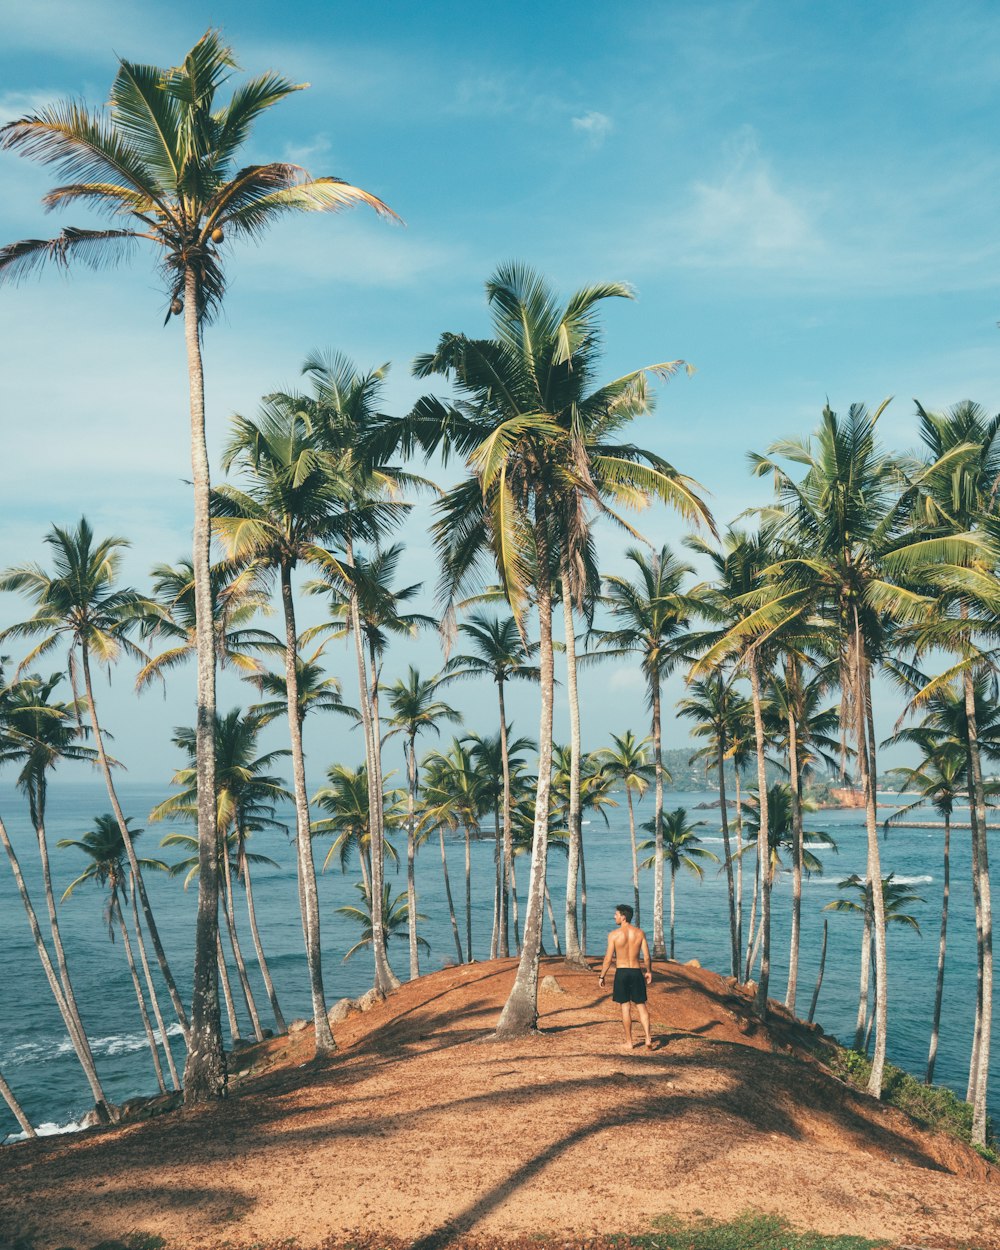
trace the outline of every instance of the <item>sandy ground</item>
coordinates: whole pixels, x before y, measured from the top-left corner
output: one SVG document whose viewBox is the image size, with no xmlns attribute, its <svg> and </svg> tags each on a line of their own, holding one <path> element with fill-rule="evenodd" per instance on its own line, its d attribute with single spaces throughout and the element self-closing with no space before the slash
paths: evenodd
<svg viewBox="0 0 1000 1250">
<path fill-rule="evenodd" d="M 443 970 L 404 987 L 385 1002 L 336 1026 L 337 1057 L 311 1063 L 311 1027 L 237 1057 L 233 1066 L 264 1071 L 236 1083 L 240 1092 L 220 1107 L 178 1112 L 147 1123 L 6 1147 L 0 1154 L 0 1245 L 27 1236 L 34 1250 L 89 1246 L 134 1231 L 160 1234 L 172 1249 L 268 1244 L 295 1237 L 303 1248 L 358 1231 L 383 1231 L 423 1249 L 461 1244 L 465 1235 L 501 1238 L 545 1233 L 575 1241 L 598 1233 L 643 1232 L 660 1213 L 728 1218 L 751 1207 L 782 1214 L 799 1226 L 831 1233 L 853 1233 L 924 1246 L 1000 1248 L 1000 1173 L 958 1142 L 919 1130 L 901 1113 L 882 1106 L 836 1081 L 801 1048 L 806 1031 L 780 1018 L 768 1031 L 753 1026 L 746 1003 L 711 972 L 659 964 L 650 1002 L 659 1051 L 623 1053 L 617 1010 L 589 975 L 551 959 L 545 966 L 565 991 L 540 994 L 541 1033 L 523 1042 L 499 1045 L 487 1039 L 514 975 L 512 960 Z"/>
</svg>

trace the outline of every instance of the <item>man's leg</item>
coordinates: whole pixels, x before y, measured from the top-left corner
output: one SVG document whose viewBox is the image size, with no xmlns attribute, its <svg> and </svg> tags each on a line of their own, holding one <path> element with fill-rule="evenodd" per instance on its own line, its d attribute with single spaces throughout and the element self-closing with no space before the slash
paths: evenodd
<svg viewBox="0 0 1000 1250">
<path fill-rule="evenodd" d="M 622 1021 L 624 1030 L 625 1042 L 625 1046 L 629 1049 L 633 1048 L 632 1033 L 632 1025 L 631 1002 L 621 1003 Z"/>
<path fill-rule="evenodd" d="M 640 1023 L 644 1031 L 645 1037 L 645 1043 L 647 1047 L 651 1047 L 652 1043 L 650 1028 L 650 1018 L 647 1004 L 644 1002 L 636 1004 Z"/>
</svg>

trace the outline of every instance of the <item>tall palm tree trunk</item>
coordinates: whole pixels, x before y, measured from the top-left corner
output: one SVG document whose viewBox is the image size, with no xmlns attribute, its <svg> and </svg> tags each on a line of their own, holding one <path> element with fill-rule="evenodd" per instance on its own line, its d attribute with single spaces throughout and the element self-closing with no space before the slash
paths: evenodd
<svg viewBox="0 0 1000 1250">
<path fill-rule="evenodd" d="M 216 649 L 210 570 L 210 469 L 206 436 L 204 381 L 201 351 L 199 285 L 194 268 L 185 269 L 184 323 L 189 382 L 190 431 L 194 514 L 192 557 L 195 599 L 197 674 L 196 756 L 199 857 L 198 899 L 190 1025 L 184 1012 L 161 945 L 129 834 L 119 808 L 99 735 L 89 687 L 86 650 L 83 657 L 95 738 L 115 814 L 121 830 L 150 938 L 175 1011 L 186 1036 L 188 1050 L 184 1075 L 185 1103 L 192 1104 L 223 1097 L 226 1085 L 216 964 L 218 925 L 218 877 L 215 751 L 216 696 L 215 683 Z"/>
<path fill-rule="evenodd" d="M 736 867 L 736 925 L 737 947 L 738 952 L 742 950 L 743 921 L 743 855 L 738 853 Z M 741 779 L 739 765 L 735 763 L 735 793 L 737 820 L 737 836 L 738 850 L 742 852 L 743 844 L 743 818 L 741 788 Z"/>
<path fill-rule="evenodd" d="M 636 839 L 634 807 L 631 787 L 626 786 L 626 795 L 629 820 L 629 826 L 635 917 L 635 925 L 641 928 L 639 877 L 637 845 Z"/>
<path fill-rule="evenodd" d="M 218 972 L 223 991 L 223 997 L 228 1020 L 232 1045 L 234 1046 L 240 1036 L 239 1022 L 236 1015 L 230 980 L 221 941 L 221 932 L 217 929 L 217 936 L 216 957 Z"/>
<path fill-rule="evenodd" d="M 930 1086 L 933 1081 L 933 1076 L 938 1047 L 944 984 L 947 928 L 950 888 L 950 853 L 951 811 L 945 811 L 944 818 L 943 877 L 941 921 L 934 1006 L 925 1083 Z"/>
<path fill-rule="evenodd" d="M 963 677 L 967 728 L 972 765 L 971 786 L 975 809 L 975 818 L 972 822 L 978 853 L 976 870 L 978 879 L 982 937 L 982 985 L 976 1086 L 973 1092 L 973 1111 L 972 1140 L 975 1145 L 986 1146 L 987 1102 L 991 1039 L 993 975 L 992 936 L 992 912 L 986 828 L 986 811 L 972 673 L 967 669 Z"/>
<path fill-rule="evenodd" d="M 587 942 L 587 889 L 584 846 L 581 838 L 580 849 L 580 936 L 582 961 L 586 967 Z"/>
<path fill-rule="evenodd" d="M 199 989 L 198 974 L 199 927 L 202 923 L 201 878 L 204 868 L 199 840 L 199 900 L 196 927 L 195 992 L 202 994 L 200 1010 L 202 1014 L 200 1037 L 187 1037 L 193 1025 L 189 1021 L 175 983 L 161 942 L 128 826 L 118 798 L 105 748 L 94 699 L 88 649 L 85 644 L 80 647 L 86 699 L 95 747 L 114 815 L 119 828 L 151 942 L 178 1021 L 185 1032 L 188 1050 L 185 1078 L 186 1102 L 195 1102 L 221 1096 L 225 1083 L 220 1034 L 218 1041 L 218 1055 L 214 1057 L 211 1029 L 211 992 L 207 984 Z M 217 911 L 217 866 L 213 861 L 211 876 L 215 884 L 215 906 Z M 188 1093 L 189 1067 L 196 1086 Z M 194 1061 L 191 1057 L 192 1049 L 202 1047 Z M 200 791 L 202 777 L 199 771 L 198 782 Z M 192 1022 L 194 1018 L 194 997 L 192 1003 Z M 214 779 L 214 741 L 212 762 Z M 215 811 L 213 798 L 213 830 Z M 214 938 L 212 961 L 214 966 Z"/>
<path fill-rule="evenodd" d="M 140 921 L 134 883 L 130 882 L 132 887 L 129 893 L 133 922 L 142 969 L 160 1039 L 160 1043 L 164 1052 L 173 1089 L 177 1090 L 181 1088 L 170 1042 L 163 1019 L 151 973 Z"/>
<path fill-rule="evenodd" d="M 503 788 L 502 836 L 503 840 L 502 852 L 503 864 L 501 875 L 502 887 L 499 934 L 499 952 L 502 957 L 510 957 L 509 928 L 509 909 L 511 893 L 514 886 L 513 872 L 512 813 L 511 784 L 507 725 L 505 709 L 504 683 L 501 678 L 497 683 L 500 720 L 500 736 Z"/>
<path fill-rule="evenodd" d="M 567 579 L 564 572 L 562 587 L 562 602 L 564 623 L 567 688 L 570 728 L 570 767 L 569 790 L 567 878 L 565 914 L 565 947 L 567 962 L 582 963 L 582 957 L 578 924 L 578 895 L 582 834 L 580 800 L 580 769 L 581 739 L 575 643 L 575 626 Z"/>
<path fill-rule="evenodd" d="M 0 819 L 0 839 L 3 843 L 28 920 L 33 939 L 48 982 L 95 1101 L 95 1107 L 102 1122 L 109 1123 L 113 1118 L 112 1111 L 103 1090 L 90 1049 L 81 1038 L 77 1023 L 69 1007 L 42 936 L 35 911 L 26 887 L 17 857 L 2 819 Z"/>
<path fill-rule="evenodd" d="M 886 1053 L 888 1000 L 887 977 L 886 926 L 878 834 L 875 785 L 876 745 L 869 728 L 871 716 L 870 660 L 865 652 L 855 604 L 853 608 L 855 659 L 857 667 L 857 713 L 858 753 L 866 811 L 867 849 L 867 876 L 871 884 L 873 931 L 875 954 L 875 1041 L 871 1072 L 867 1089 L 876 1098 L 881 1098 L 882 1080 Z"/>
<path fill-rule="evenodd" d="M 287 1032 L 286 1022 L 280 1007 L 267 962 L 264 953 L 258 927 L 250 870 L 249 860 L 241 840 L 241 868 L 245 890 L 249 923 L 258 963 L 265 986 L 277 1030 L 281 1034 Z"/>
<path fill-rule="evenodd" d="M 256 1041 L 263 1041 L 263 1034 L 237 931 L 232 886 L 232 877 L 227 848 L 223 851 L 223 906 L 227 932 L 237 971 L 242 993 Z"/>
<path fill-rule="evenodd" d="M 871 883 L 868 881 L 865 902 L 860 967 L 859 1001 L 853 1049 L 860 1052 L 863 1047 L 868 1016 L 868 1006 L 871 978 L 871 963 L 873 912 Z"/>
<path fill-rule="evenodd" d="M 44 777 L 36 779 L 31 799 L 47 910 L 57 968 L 67 1006 L 76 1024 L 80 1041 L 92 1063 L 94 1062 L 88 1036 L 82 1021 L 71 980 L 61 935 L 52 883 L 44 820 L 45 796 L 46 789 Z"/>
<path fill-rule="evenodd" d="M 464 836 L 465 858 L 465 900 L 466 922 L 466 961 L 470 963 L 473 961 L 472 950 L 471 866 L 471 834 L 470 825 L 466 823 Z"/>
<path fill-rule="evenodd" d="M 670 941 L 669 956 L 672 961 L 675 957 L 675 893 L 676 871 L 675 867 L 671 864 L 670 885 Z"/>
<path fill-rule="evenodd" d="M 728 892 L 732 975 L 738 979 L 740 971 L 740 951 L 738 938 L 733 860 L 728 819 L 727 798 L 725 776 L 725 734 L 720 731 L 717 747 L 717 763 L 719 783 L 720 818 L 724 847 L 724 853 Z"/>
<path fill-rule="evenodd" d="M 379 666 L 374 642 L 369 643 L 370 674 L 370 699 L 372 755 L 375 773 L 375 787 L 378 801 L 374 812 L 379 828 L 379 845 L 381 850 L 383 866 L 382 874 L 384 882 L 384 861 L 385 839 L 384 805 L 383 798 L 385 789 L 382 759 L 382 742 L 379 703 Z M 388 960 L 384 940 L 383 943 L 384 966 L 383 971 L 387 991 L 400 988 L 401 983 L 395 974 Z"/>
<path fill-rule="evenodd" d="M 755 859 L 755 866 L 753 890 L 747 932 L 744 981 L 750 980 L 752 964 L 756 954 L 755 939 L 760 930 L 757 924 L 757 911 L 760 894 L 760 867 L 759 860 Z"/>
<path fill-rule="evenodd" d="M 498 957 L 500 944 L 500 923 L 503 904 L 503 865 L 502 838 L 499 806 L 495 805 L 494 812 L 494 896 L 493 922 L 491 932 L 490 959 L 494 960 Z"/>
<path fill-rule="evenodd" d="M 463 955 L 457 919 L 455 911 L 448 870 L 445 838 L 443 825 L 440 825 L 439 832 L 443 876 L 451 924 L 456 947 L 458 964 L 463 963 Z"/>
<path fill-rule="evenodd" d="M 758 874 L 760 879 L 761 943 L 761 964 L 756 1001 L 756 1012 L 761 1019 L 766 1019 L 770 970 L 771 898 L 769 865 L 770 859 L 767 782 L 766 777 L 766 745 L 763 722 L 759 662 L 757 651 L 751 651 L 749 662 L 757 757 L 759 820 L 757 844 Z"/>
<path fill-rule="evenodd" d="M 547 840 L 551 781 L 554 670 L 553 662 L 551 589 L 547 571 L 549 564 L 549 548 L 542 491 L 536 491 L 535 542 L 538 574 L 536 592 L 539 628 L 540 708 L 538 775 L 534 819 L 530 878 L 521 953 L 514 984 L 500 1016 L 495 1036 L 499 1040 L 515 1039 L 534 1031 L 537 1023 L 537 992 L 547 860 Z"/>
<path fill-rule="evenodd" d="M 322 975 L 320 919 L 306 784 L 296 663 L 297 655 L 297 637 L 290 567 L 283 561 L 281 568 L 281 594 L 286 635 L 285 666 L 287 709 L 293 765 L 293 784 L 296 818 L 297 861 L 300 893 L 304 904 L 302 916 L 313 1011 L 316 1054 L 320 1056 L 334 1053 L 336 1046 L 329 1023 Z M 372 908 L 373 914 L 380 912 L 377 905 Z"/>
<path fill-rule="evenodd" d="M 812 997 L 807 1018 L 809 1023 L 813 1022 L 818 1002 L 824 974 L 827 949 L 828 931 L 828 920 L 824 917 L 823 933 L 819 965 L 816 983 Z"/>
<path fill-rule="evenodd" d="M 666 954 L 663 919 L 664 886 L 663 871 L 663 817 L 664 787 L 661 730 L 661 698 L 659 673 L 649 675 L 652 716 L 652 730 L 654 749 L 655 795 L 654 827 L 655 835 L 653 927 L 653 956 L 663 958 Z"/>
<path fill-rule="evenodd" d="M 30 1121 L 24 1112 L 6 1080 L 0 1075 L 0 1093 L 27 1138 L 35 1138 L 37 1134 Z"/>
<path fill-rule="evenodd" d="M 788 734 L 789 776 L 793 833 L 792 896 L 791 928 L 788 976 L 785 1005 L 795 1015 L 800 945 L 803 866 L 803 836 L 797 732 L 797 672 L 794 663 L 789 659 L 788 670 L 789 703 L 788 712 Z"/>
<path fill-rule="evenodd" d="M 512 855 L 510 874 L 510 895 L 512 912 L 511 916 L 516 954 L 520 957 L 521 949 L 521 944 L 519 914 L 519 906 L 516 881 L 516 869 L 515 860 Z"/>
<path fill-rule="evenodd" d="M 160 1093 L 167 1092 L 155 1036 L 151 1024 L 136 966 L 130 937 L 120 905 L 116 897 L 112 903 L 113 919 L 117 921 L 122 936 L 123 944 L 136 998 Z"/>
<path fill-rule="evenodd" d="M 555 956 L 560 956 L 562 952 L 554 910 L 548 885 L 546 882 L 545 889 L 545 903 L 553 939 L 553 948 Z"/>
<path fill-rule="evenodd" d="M 978 864 L 978 839 L 975 835 L 975 815 L 970 783 L 970 793 L 969 797 L 971 840 L 971 869 L 977 956 L 976 985 L 974 1022 L 966 1097 L 966 1102 L 972 1103 L 977 1085 L 979 1064 L 979 1047 L 981 1031 L 983 984 L 983 933 Z M 971 753 L 969 771 L 971 776 Z"/>
<path fill-rule="evenodd" d="M 419 977 L 419 955 L 417 925 L 417 902 L 415 882 L 415 808 L 417 789 L 417 768 L 415 750 L 415 734 L 411 733 L 408 740 L 407 761 L 408 785 L 407 810 L 407 885 L 409 945 L 409 974 L 411 981 Z"/>
</svg>

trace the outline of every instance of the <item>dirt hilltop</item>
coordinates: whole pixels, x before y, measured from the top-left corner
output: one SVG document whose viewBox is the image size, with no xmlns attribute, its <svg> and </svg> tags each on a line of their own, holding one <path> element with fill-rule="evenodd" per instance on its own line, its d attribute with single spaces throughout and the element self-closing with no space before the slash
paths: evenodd
<svg viewBox="0 0 1000 1250">
<path fill-rule="evenodd" d="M 843 1085 L 814 1057 L 815 1034 L 778 1008 L 767 1030 L 753 1024 L 747 998 L 711 971 L 658 962 L 650 1004 L 659 1051 L 623 1053 L 617 1012 L 595 977 L 552 958 L 542 966 L 559 984 L 540 993 L 541 1033 L 515 1045 L 486 1040 L 514 976 L 512 959 L 445 969 L 405 985 L 389 999 L 334 1025 L 339 1054 L 322 1063 L 311 1062 L 311 1026 L 236 1055 L 233 1097 L 220 1106 L 178 1112 L 144 1123 L 13 1145 L 0 1151 L 0 1246 L 22 1239 L 35 1250 L 84 1249 L 135 1232 L 160 1235 L 171 1250 L 296 1243 L 304 1249 L 371 1230 L 432 1250 L 472 1237 L 498 1239 L 549 1234 L 560 1239 L 644 1232 L 660 1213 L 728 1218 L 752 1206 L 821 1232 L 886 1237 L 913 1245 L 1000 1248 L 1000 1172 L 953 1138 L 919 1129 L 910 1118 Z"/>
</svg>

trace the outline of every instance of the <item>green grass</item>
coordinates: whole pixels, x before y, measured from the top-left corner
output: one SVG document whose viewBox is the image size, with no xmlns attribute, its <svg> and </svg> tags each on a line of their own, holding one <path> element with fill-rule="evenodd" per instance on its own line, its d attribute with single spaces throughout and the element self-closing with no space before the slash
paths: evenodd
<svg viewBox="0 0 1000 1250">
<path fill-rule="evenodd" d="M 951 1089 L 941 1086 L 924 1084 L 911 1075 L 887 1062 L 884 1067 L 882 1102 L 905 1111 L 919 1123 L 931 1129 L 945 1132 L 970 1145 L 973 1113 L 972 1105 L 959 1098 Z M 863 1053 L 833 1045 L 827 1056 L 827 1062 L 835 1074 L 862 1090 L 866 1088 L 871 1069 L 871 1063 Z M 975 1147 L 982 1157 L 993 1163 L 998 1162 L 997 1143 L 992 1132 L 992 1125 L 987 1122 L 987 1147 Z"/>
<path fill-rule="evenodd" d="M 646 1236 L 630 1238 L 627 1245 L 644 1250 L 875 1250 L 892 1244 L 883 1240 L 876 1241 L 854 1236 L 824 1234 L 808 1231 L 798 1231 L 782 1217 L 748 1211 L 731 1221 L 721 1222 L 705 1218 L 690 1222 L 664 1216 L 656 1222 L 658 1232 Z"/>
</svg>

